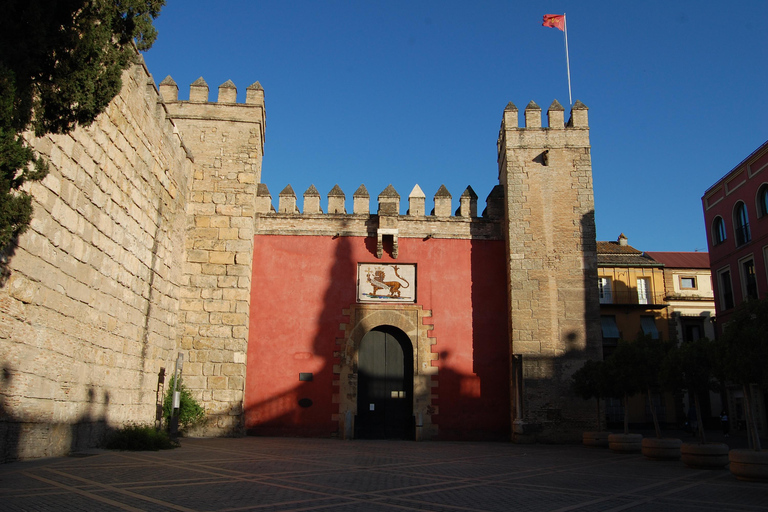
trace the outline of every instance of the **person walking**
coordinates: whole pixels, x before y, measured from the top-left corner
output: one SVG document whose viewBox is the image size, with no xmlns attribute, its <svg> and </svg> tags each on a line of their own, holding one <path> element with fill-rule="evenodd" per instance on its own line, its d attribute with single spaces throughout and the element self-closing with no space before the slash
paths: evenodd
<svg viewBox="0 0 768 512">
<path fill-rule="evenodd" d="M 729 437 L 729 419 L 727 414 L 725 410 L 724 409 L 721 413 L 720 418 L 722 430 L 724 437 Z"/>
</svg>

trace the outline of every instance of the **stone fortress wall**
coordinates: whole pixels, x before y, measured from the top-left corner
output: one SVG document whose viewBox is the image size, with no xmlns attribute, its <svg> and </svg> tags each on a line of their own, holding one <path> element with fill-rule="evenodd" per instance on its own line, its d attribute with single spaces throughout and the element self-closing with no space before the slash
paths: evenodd
<svg viewBox="0 0 768 512">
<path fill-rule="evenodd" d="M 566 127 L 561 108 L 550 109 L 550 128 L 544 128 L 526 108 L 526 127 L 518 129 L 515 107 L 506 109 L 500 137 L 500 185 L 491 192 L 485 214 L 478 216 L 475 193 L 469 188 L 460 196 L 454 216 L 451 194 L 443 187 L 435 194 L 433 214 L 426 215 L 426 197 L 418 186 L 410 193 L 408 214 L 399 215 L 399 194 L 390 186 L 380 194 L 378 212 L 370 214 L 368 193 L 363 186 L 353 195 L 353 213 L 346 213 L 343 192 L 335 187 L 328 195 L 327 213 L 322 213 L 319 194 L 312 186 L 304 195 L 304 210 L 300 213 L 291 187 L 281 192 L 277 211 L 273 211 L 271 194 L 260 181 L 265 129 L 264 93 L 258 82 L 247 88 L 245 103 L 237 103 L 234 83 L 221 84 L 216 103 L 208 100 L 208 85 L 201 79 L 191 85 L 189 100 L 178 101 L 178 88 L 170 77 L 157 86 L 143 64 L 125 71 L 123 89 L 93 125 L 64 135 L 29 140 L 51 164 L 50 176 L 30 186 L 36 208 L 31 226 L 5 261 L 4 281 L 0 287 L 0 438 L 3 460 L 58 455 L 98 443 L 110 427 L 156 421 L 161 396 L 178 354 L 184 353 L 184 382 L 204 404 L 209 421 L 193 434 L 230 435 L 242 433 L 249 321 L 254 235 L 285 234 L 325 234 L 378 237 L 378 252 L 389 243 L 396 258 L 398 237 L 508 240 L 510 328 L 514 353 L 523 358 L 511 362 L 519 406 L 514 413 L 520 433 L 530 433 L 580 418 L 564 387 L 577 362 L 599 354 L 599 316 L 586 305 L 594 288 L 594 226 L 586 107 L 577 103 Z M 554 384 L 549 391 L 537 377 Z"/>
<path fill-rule="evenodd" d="M 223 84 L 218 102 L 207 102 L 207 87 L 201 79 L 191 87 L 190 101 L 177 101 L 170 78 L 157 88 L 144 65 L 135 65 L 123 74 L 123 90 L 89 128 L 79 127 L 70 134 L 29 140 L 50 163 L 50 173 L 42 182 L 31 184 L 35 210 L 32 225 L 5 260 L 5 278 L 0 291 L 0 363 L 4 369 L 0 386 L 0 438 L 3 460 L 58 455 L 100 443 L 109 427 L 157 421 L 161 400 L 179 352 L 184 355 L 184 381 L 206 408 L 209 419 L 197 434 L 226 435 L 240 432 L 247 337 L 255 191 L 260 174 L 264 124 L 263 91 L 257 84 L 248 89 L 246 103 L 237 105 L 234 84 Z"/>
<path fill-rule="evenodd" d="M 0 438 L 3 460 L 60 455 L 74 449 L 93 445 L 102 439 L 107 425 L 155 421 L 159 369 L 171 371 L 181 327 L 178 315 L 183 280 L 178 256 L 184 253 L 187 205 L 190 199 L 193 163 L 145 67 L 137 65 L 123 73 L 123 90 L 89 128 L 78 128 L 68 135 L 54 135 L 29 141 L 50 163 L 50 173 L 44 180 L 29 187 L 34 199 L 34 216 L 30 227 L 6 261 L 6 280 L 0 288 L 0 365 L 4 368 L 0 385 Z"/>
</svg>

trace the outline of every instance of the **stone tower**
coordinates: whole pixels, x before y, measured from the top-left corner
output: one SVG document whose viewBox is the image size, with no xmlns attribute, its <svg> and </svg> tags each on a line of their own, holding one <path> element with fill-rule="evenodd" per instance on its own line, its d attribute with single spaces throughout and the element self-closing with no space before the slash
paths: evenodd
<svg viewBox="0 0 768 512">
<path fill-rule="evenodd" d="M 184 367 L 184 382 L 205 405 L 208 421 L 199 434 L 212 435 L 233 434 L 241 431 L 242 407 L 248 334 L 253 251 L 254 217 L 263 153 L 265 123 L 264 92 L 258 81 L 247 88 L 245 103 L 237 103 L 235 86 L 230 80 L 218 87 L 218 102 L 208 102 L 208 86 L 201 77 L 191 85 L 189 101 L 178 101 L 178 86 L 168 77 L 158 85 L 165 104 L 194 160 L 194 172 L 188 209 L 188 228 L 186 236 L 186 259 L 183 268 L 179 323 L 182 327 L 179 349 L 187 355 Z"/>
<path fill-rule="evenodd" d="M 499 180 L 505 195 L 504 224 L 507 253 L 513 430 L 514 440 L 568 441 L 576 439 L 585 428 L 592 428 L 592 416 L 582 400 L 571 391 L 571 375 L 588 359 L 601 359 L 601 341 L 598 309 L 594 209 L 587 107 L 578 101 L 573 105 L 570 120 L 565 124 L 563 107 L 555 100 L 547 111 L 548 127 L 542 127 L 541 108 L 532 102 L 526 107 L 524 127 L 518 127 L 518 109 L 511 103 L 505 108 L 498 143 Z"/>
</svg>

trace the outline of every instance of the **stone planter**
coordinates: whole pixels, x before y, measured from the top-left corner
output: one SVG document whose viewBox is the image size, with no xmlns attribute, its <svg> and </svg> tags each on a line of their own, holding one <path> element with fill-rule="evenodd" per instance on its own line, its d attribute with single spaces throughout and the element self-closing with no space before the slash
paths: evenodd
<svg viewBox="0 0 768 512">
<path fill-rule="evenodd" d="M 728 445 L 721 443 L 706 443 L 702 444 L 696 443 L 683 443 L 681 447 L 681 457 L 683 462 L 690 467 L 700 469 L 723 469 L 728 463 Z"/>
<path fill-rule="evenodd" d="M 583 432 L 583 445 L 591 447 L 608 447 L 609 443 L 608 440 L 608 436 L 612 433 L 603 431 L 592 431 L 588 432 Z"/>
<path fill-rule="evenodd" d="M 610 434 L 608 437 L 609 447 L 611 450 L 619 453 L 636 453 L 641 451 L 641 444 L 643 438 L 641 434 Z"/>
<path fill-rule="evenodd" d="M 644 456 L 653 460 L 679 460 L 681 457 L 681 450 L 682 440 L 675 438 L 643 438 L 641 451 Z"/>
<path fill-rule="evenodd" d="M 732 474 L 741 480 L 765 482 L 768 482 L 768 450 L 757 451 L 749 449 L 735 449 L 729 451 L 730 470 Z"/>
</svg>

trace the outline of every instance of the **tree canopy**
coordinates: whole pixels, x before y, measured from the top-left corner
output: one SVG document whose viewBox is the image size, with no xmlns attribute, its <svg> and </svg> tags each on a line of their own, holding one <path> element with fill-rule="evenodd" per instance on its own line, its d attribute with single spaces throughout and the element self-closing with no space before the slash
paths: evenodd
<svg viewBox="0 0 768 512">
<path fill-rule="evenodd" d="M 726 377 L 732 382 L 744 385 L 756 384 L 765 389 L 768 388 L 768 298 L 746 300 L 738 306 L 723 329 L 721 340 L 724 346 L 724 369 Z"/>
<path fill-rule="evenodd" d="M 3 14 L 0 18 L 0 250 L 25 230 L 31 218 L 32 211 L 31 198 L 21 187 L 26 181 L 43 179 L 47 173 L 47 165 L 27 144 L 22 133 L 30 129 L 37 136 L 68 133 L 77 125 L 90 125 L 121 89 L 121 73 L 136 59 L 136 48 L 143 50 L 150 48 L 157 35 L 153 24 L 166 0 L 6 0 L 3 4 Z"/>
<path fill-rule="evenodd" d="M 751 386 L 756 385 L 763 389 L 768 389 L 768 311 L 768 298 L 745 300 L 736 309 L 725 326 L 720 341 L 723 345 L 721 351 L 724 355 L 724 374 L 731 381 L 743 386 L 746 414 L 751 447 L 756 450 L 761 450 L 761 443 L 751 399 Z"/>
</svg>

